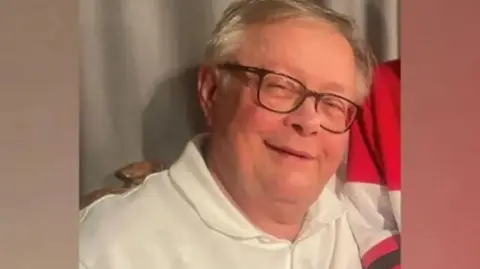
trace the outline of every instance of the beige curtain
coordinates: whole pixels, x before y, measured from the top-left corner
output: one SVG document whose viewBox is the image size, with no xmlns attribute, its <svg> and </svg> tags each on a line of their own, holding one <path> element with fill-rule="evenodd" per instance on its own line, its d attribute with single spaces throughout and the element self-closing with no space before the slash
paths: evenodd
<svg viewBox="0 0 480 269">
<path fill-rule="evenodd" d="M 202 122 L 195 97 L 196 69 L 200 61 L 206 39 L 221 12 L 232 0 L 143 0 L 139 1 L 123 0 L 81 0 L 80 5 L 82 51 L 81 118 L 80 174 L 82 194 L 102 187 L 119 185 L 112 175 L 114 170 L 127 163 L 144 159 L 160 159 L 169 163 L 177 158 L 187 140 L 202 128 Z M 380 61 L 399 57 L 398 0 L 324 0 L 325 4 L 339 11 L 353 15 L 370 41 L 375 52 Z"/>
</svg>

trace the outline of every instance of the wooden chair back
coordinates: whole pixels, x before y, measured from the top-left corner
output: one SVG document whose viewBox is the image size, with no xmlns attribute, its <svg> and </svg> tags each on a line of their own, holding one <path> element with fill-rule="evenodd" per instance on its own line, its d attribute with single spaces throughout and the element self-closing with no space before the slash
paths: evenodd
<svg viewBox="0 0 480 269">
<path fill-rule="evenodd" d="M 84 208 L 96 200 L 106 195 L 111 194 L 119 194 L 123 193 L 136 186 L 140 184 L 144 181 L 147 176 L 153 173 L 161 171 L 165 169 L 165 165 L 161 162 L 157 161 L 141 161 L 128 164 L 115 171 L 114 175 L 118 179 L 123 182 L 123 186 L 118 188 L 105 188 L 94 191 L 80 198 L 80 209 Z"/>
</svg>

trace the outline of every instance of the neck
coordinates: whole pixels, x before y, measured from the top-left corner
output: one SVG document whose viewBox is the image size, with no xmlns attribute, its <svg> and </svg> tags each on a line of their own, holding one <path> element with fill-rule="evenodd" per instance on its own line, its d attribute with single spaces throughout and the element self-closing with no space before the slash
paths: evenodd
<svg viewBox="0 0 480 269">
<path fill-rule="evenodd" d="M 220 176 L 223 169 L 216 166 L 212 160 L 212 156 L 206 155 L 207 165 L 213 177 L 226 197 L 238 208 L 251 223 L 266 233 L 271 235 L 279 239 L 294 241 L 297 237 L 302 227 L 305 216 L 308 210 L 309 206 L 298 203 L 284 202 L 277 202 L 266 199 L 264 195 L 259 195 L 253 196 L 248 194 L 245 188 L 240 187 L 232 180 L 225 180 L 225 177 Z"/>
<path fill-rule="evenodd" d="M 214 178 L 227 198 L 238 208 L 251 223 L 261 230 L 279 239 L 283 239 L 293 241 L 296 239 L 301 230 L 308 207 L 303 207 L 295 204 L 279 203 L 275 204 L 274 202 L 259 198 L 249 196 L 243 193 L 241 188 L 236 188 L 215 175 Z"/>
<path fill-rule="evenodd" d="M 232 198 L 239 208 L 253 224 L 263 231 L 277 238 L 292 241 L 296 239 L 302 228 L 307 209 L 303 210 L 298 206 L 286 205 L 278 205 L 272 206 L 269 204 L 265 204 L 258 200 L 248 200 L 246 199 L 242 200 L 240 196 L 236 199 L 231 196 Z"/>
</svg>

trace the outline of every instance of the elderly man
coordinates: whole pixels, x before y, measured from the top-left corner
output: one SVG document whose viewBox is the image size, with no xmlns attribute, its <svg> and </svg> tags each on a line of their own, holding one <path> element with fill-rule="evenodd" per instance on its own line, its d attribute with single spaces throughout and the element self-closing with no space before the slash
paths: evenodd
<svg viewBox="0 0 480 269">
<path fill-rule="evenodd" d="M 224 13 L 207 45 L 205 61 L 199 73 L 198 86 L 199 97 L 210 132 L 201 134 L 188 143 L 182 155 L 168 170 L 149 176 L 142 185 L 126 193 L 103 197 L 82 211 L 80 225 L 80 269 L 175 269 L 296 268 L 361 269 L 361 263 L 359 251 L 348 222 L 345 207 L 341 197 L 325 186 L 334 175 L 346 152 L 349 129 L 369 88 L 372 62 L 371 56 L 348 19 L 311 1 L 303 0 L 243 0 L 231 4 Z"/>
</svg>

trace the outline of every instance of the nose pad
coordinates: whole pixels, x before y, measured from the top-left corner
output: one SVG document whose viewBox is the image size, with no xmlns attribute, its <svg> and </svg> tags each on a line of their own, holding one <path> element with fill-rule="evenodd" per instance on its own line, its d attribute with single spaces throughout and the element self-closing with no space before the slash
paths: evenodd
<svg viewBox="0 0 480 269">
<path fill-rule="evenodd" d="M 308 136 L 317 134 L 321 129 L 319 116 L 315 108 L 315 98 L 307 98 L 297 109 L 288 114 L 288 115 L 285 119 L 286 124 L 295 130 L 295 132 L 302 136 Z"/>
</svg>

